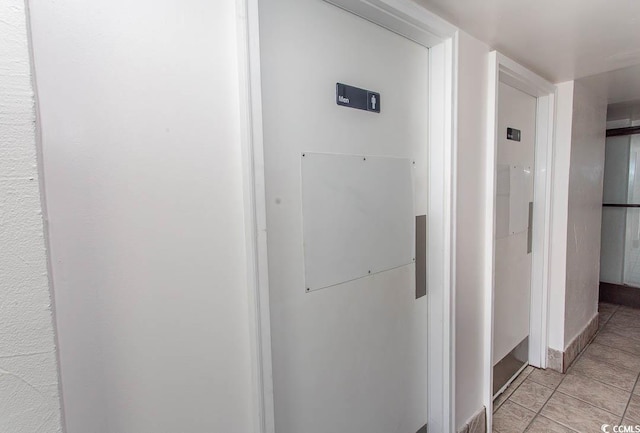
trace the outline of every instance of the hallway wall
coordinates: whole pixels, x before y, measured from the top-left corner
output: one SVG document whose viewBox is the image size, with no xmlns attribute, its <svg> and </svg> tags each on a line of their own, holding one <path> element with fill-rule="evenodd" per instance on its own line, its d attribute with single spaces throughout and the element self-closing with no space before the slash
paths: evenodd
<svg viewBox="0 0 640 433">
<path fill-rule="evenodd" d="M 49 213 L 61 364 L 68 433 L 251 432 L 254 409 L 251 378 L 240 134 L 240 115 L 235 1 L 178 0 L 44 1 L 31 0 L 30 4 L 36 72 L 42 119 L 44 166 Z"/>
<path fill-rule="evenodd" d="M 69 433 L 140 433 L 162 431 L 251 432 L 252 404 L 243 220 L 235 1 L 195 1 L 186 9 L 177 0 L 126 2 L 31 1 L 35 56 L 42 115 L 44 164 L 51 230 L 51 253 L 61 335 L 60 348 Z M 456 428 L 463 425 L 483 406 L 483 251 L 485 154 L 487 64 L 488 46 L 460 31 L 459 39 L 456 257 Z M 565 322 L 565 297 L 568 301 L 567 322 L 579 324 L 582 319 L 574 314 L 582 301 L 580 284 L 567 289 L 566 280 L 561 284 L 562 330 Z M 581 175 L 588 181 L 589 171 L 578 171 L 571 190 L 581 193 Z M 593 153 L 574 155 L 580 164 Z M 586 91 L 581 103 L 594 103 Z M 565 250 L 568 231 L 565 220 Z"/>
<path fill-rule="evenodd" d="M 575 80 L 574 92 L 571 156 L 569 178 L 567 246 L 567 269 L 565 311 L 565 346 L 574 339 L 597 313 L 599 283 L 602 201 L 607 102 L 605 97 L 600 95 L 579 80 Z"/>
<path fill-rule="evenodd" d="M 602 210 L 602 198 L 606 120 L 606 97 L 583 81 L 577 81 L 558 84 L 558 112 L 554 161 L 552 252 L 550 273 L 549 328 L 549 347 L 563 352 L 571 342 L 587 325 L 597 313 L 599 278 L 600 229 Z"/>
<path fill-rule="evenodd" d="M 565 348 L 564 338 L 565 334 L 565 297 L 566 275 L 567 239 L 567 226 L 570 160 L 571 156 L 571 143 L 573 116 L 573 104 L 574 80 L 557 84 L 556 113 L 556 127 L 553 160 L 554 167 L 553 178 L 551 238 L 549 281 L 548 330 L 549 347 L 562 352 Z"/>
<path fill-rule="evenodd" d="M 59 309 L 60 347 L 69 433 L 140 433 L 163 430 L 253 432 L 249 362 L 239 132 L 234 1 L 196 2 L 188 10 L 171 0 L 130 4 L 122 1 L 78 3 L 66 0 L 54 3 L 32 1 L 32 21 L 42 120 L 47 195 L 50 201 L 53 270 Z M 482 300 L 484 175 L 485 139 L 488 46 L 461 32 L 459 40 L 458 198 L 456 365 L 456 426 L 461 426 L 482 408 L 483 322 Z"/>
<path fill-rule="evenodd" d="M 0 126 L 0 146 L 2 150 L 0 161 L 0 407 L 0 432 L 23 433 L 40 431 L 51 433 L 62 432 L 57 362 L 44 228 L 43 223 L 43 204 L 41 200 L 36 123 L 36 111 L 31 69 L 25 4 L 23 0 L 7 0 L 0 3 Z"/>
<path fill-rule="evenodd" d="M 456 430 L 461 427 L 483 408 L 484 351 L 484 295 L 483 290 L 485 254 L 484 247 L 484 219 L 486 204 L 485 184 L 486 136 L 488 65 L 488 46 L 463 32 L 459 32 L 458 45 L 458 147 L 457 151 L 456 244 L 456 284 L 455 288 L 456 314 L 455 332 L 456 350 L 455 404 L 456 408 L 455 423 Z"/>
</svg>

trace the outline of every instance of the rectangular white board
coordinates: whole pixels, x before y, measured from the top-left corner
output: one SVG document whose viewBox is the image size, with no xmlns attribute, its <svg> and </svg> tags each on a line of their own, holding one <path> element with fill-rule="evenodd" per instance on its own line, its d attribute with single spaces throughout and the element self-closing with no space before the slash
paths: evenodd
<svg viewBox="0 0 640 433">
<path fill-rule="evenodd" d="M 515 165 L 499 164 L 497 168 L 496 183 L 496 238 L 498 239 L 523 232 L 527 230 L 529 225 L 528 217 L 530 196 L 531 178 L 531 168 Z"/>
<path fill-rule="evenodd" d="M 302 155 L 302 199 L 305 277 L 306 290 L 311 291 L 335 285 L 408 264 L 414 261 L 414 233 L 415 227 L 413 177 L 413 164 L 411 159 L 386 157 L 308 153 Z"/>
</svg>

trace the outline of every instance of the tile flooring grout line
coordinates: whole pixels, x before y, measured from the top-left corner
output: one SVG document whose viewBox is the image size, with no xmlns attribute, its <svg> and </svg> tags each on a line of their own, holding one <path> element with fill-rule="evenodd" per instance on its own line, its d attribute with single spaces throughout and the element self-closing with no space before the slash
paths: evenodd
<svg viewBox="0 0 640 433">
<path fill-rule="evenodd" d="M 565 374 L 568 374 L 575 366 L 589 347 L 594 343 L 597 336 L 599 335 L 606 325 L 613 317 L 616 313 L 614 311 L 604 324 L 602 329 L 598 329 L 592 338 L 589 342 L 576 358 L 569 368 Z M 602 359 L 595 359 L 596 362 L 601 362 L 610 366 L 622 368 L 635 373 L 635 371 L 623 366 L 617 365 Z M 604 345 L 603 346 L 619 350 L 627 354 L 635 356 L 640 358 L 640 354 L 628 352 L 618 347 L 611 346 L 598 342 L 594 344 Z M 619 389 L 626 391 L 626 390 L 615 385 L 603 382 L 603 381 L 584 375 L 583 376 L 596 381 L 603 384 Z M 629 337 L 621 336 L 636 341 L 640 341 Z M 631 391 L 633 393 L 633 387 Z"/>
<path fill-rule="evenodd" d="M 597 330 L 593 338 L 578 355 L 565 374 L 563 373 L 564 376 L 558 386 L 563 382 L 565 377 L 573 370 L 578 361 L 582 358 L 586 351 L 601 331 L 602 330 Z M 578 372 L 574 374 L 576 374 L 589 379 L 608 386 L 627 392 L 627 390 L 615 385 L 609 384 L 597 379 Z M 620 367 L 616 365 L 606 361 L 601 360 L 599 361 L 603 363 L 611 366 Z M 631 393 L 633 396 L 633 390 L 635 387 L 635 383 L 633 388 L 631 389 Z M 607 321 L 611 319 L 615 313 L 614 312 Z M 635 356 L 640 356 L 636 354 L 632 354 Z M 611 347 L 610 345 L 606 347 Z M 625 368 L 624 366 L 620 368 Z M 632 371 L 632 370 L 626 369 Z"/>
<path fill-rule="evenodd" d="M 532 369 L 523 379 L 509 395 L 510 396 L 506 397 L 504 401 L 500 403 L 497 408 L 493 407 L 493 413 L 494 415 L 501 406 L 507 401 L 510 400 L 511 397 L 520 387 L 531 374 L 533 371 Z M 502 393 L 506 392 L 506 388 L 505 391 Z M 509 387 L 511 385 L 510 383 Z M 531 367 L 534 368 L 536 367 Z"/>
<path fill-rule="evenodd" d="M 613 304 L 611 305 L 615 305 L 615 309 L 604 322 L 602 326 L 599 326 L 593 338 L 589 343 L 585 349 L 591 345 L 591 344 L 600 333 L 605 330 L 605 329 L 609 323 L 613 318 L 620 310 L 620 306 Z M 622 424 L 626 415 L 628 408 L 633 397 L 633 392 L 638 383 L 638 379 L 640 378 L 640 374 L 636 375 L 636 380 L 631 390 L 631 392 L 624 410 L 622 415 L 620 419 L 620 424 Z M 605 344 L 599 343 L 607 347 L 614 348 L 630 354 L 635 356 L 639 356 L 634 353 L 628 352 L 623 349 Z M 617 333 L 608 328 L 607 331 L 619 336 L 635 341 L 637 340 Z M 621 389 L 610 384 L 605 384 L 619 389 Z M 595 379 L 591 379 L 601 383 L 605 383 Z M 615 330 L 615 325 L 611 327 Z M 613 365 L 608 363 L 606 364 Z"/>
<path fill-rule="evenodd" d="M 629 340 L 632 340 L 633 342 L 640 343 L 640 339 L 637 339 L 619 334 L 611 329 L 616 329 L 615 327 L 613 328 L 607 328 L 606 331 L 614 334 L 619 337 L 625 338 Z M 631 352 L 629 351 L 613 345 L 601 342 L 596 343 L 599 344 L 609 347 L 616 348 L 626 353 L 632 354 L 640 357 L 640 353 L 636 352 Z M 605 330 L 604 328 L 603 326 L 603 330 Z M 599 330 L 598 335 L 600 332 Z"/>
<path fill-rule="evenodd" d="M 548 404 L 549 400 L 553 397 L 564 380 L 566 376 L 566 373 L 561 373 L 562 377 L 559 383 L 558 383 L 544 403 L 536 413 L 529 423 L 527 425 L 523 432 L 526 432 L 531 426 L 533 422 L 538 416 L 542 416 L 541 413 L 544 408 Z M 553 420 L 551 421 L 558 422 L 554 420 Z"/>
<path fill-rule="evenodd" d="M 551 387 L 547 385 L 537 382 L 533 380 L 531 380 L 531 382 L 537 385 L 539 385 L 547 389 L 552 391 L 552 392 L 556 390 L 556 388 Z"/>
<path fill-rule="evenodd" d="M 537 382 L 533 379 L 531 379 L 532 382 L 542 386 L 553 391 L 556 391 L 554 390 L 558 387 L 552 387 L 547 384 L 542 384 L 544 383 Z M 544 371 L 548 369 L 539 369 Z M 564 373 L 558 373 L 564 375 L 566 374 Z M 556 370 L 551 370 L 554 371 Z"/>
<path fill-rule="evenodd" d="M 610 305 L 614 305 L 614 309 L 611 312 L 608 317 L 604 322 L 604 325 L 606 325 L 611 319 L 617 313 L 619 309 L 619 306 L 614 304 L 610 304 Z"/>
<path fill-rule="evenodd" d="M 593 336 L 578 355 L 570 366 L 565 373 L 562 373 L 562 378 L 553 391 L 531 420 L 527 425 L 523 432 L 527 432 L 533 423 L 539 416 L 543 416 L 541 413 L 553 396 L 557 393 L 568 395 L 558 390 L 569 373 L 570 370 L 572 370 L 576 363 L 580 360 L 587 349 L 592 343 L 600 332 L 600 329 L 598 329 Z M 555 420 L 550 420 L 573 431 L 577 431 L 573 428 L 565 425 Z M 614 311 L 606 321 L 605 324 L 613 317 Z M 578 400 L 597 408 L 597 406 L 592 405 L 589 403 L 579 399 Z M 518 403 L 511 401 L 516 404 Z M 625 412 L 626 414 L 626 407 Z M 624 418 L 624 412 L 623 415 Z"/>
<path fill-rule="evenodd" d="M 599 326 L 595 333 L 582 350 L 576 357 L 565 373 L 561 373 L 562 377 L 560 381 L 555 388 L 551 388 L 532 379 L 532 382 L 552 390 L 552 392 L 532 418 L 523 431 L 523 433 L 527 432 L 535 420 L 539 417 L 543 417 L 572 431 L 577 432 L 574 428 L 552 419 L 550 419 L 541 414 L 541 413 L 553 396 L 557 393 L 573 398 L 586 404 L 604 411 L 613 415 L 615 415 L 607 410 L 575 397 L 568 395 L 558 389 L 564 381 L 566 377 L 576 364 L 582 357 L 589 347 L 619 309 L 616 305 L 616 308 L 607 319 L 602 326 Z M 493 415 L 503 406 L 505 402 L 509 401 L 513 404 L 531 412 L 533 411 L 510 399 L 535 370 L 531 370 L 524 378 L 513 391 L 497 408 L 493 408 Z M 633 395 L 633 391 L 637 383 L 640 375 L 636 377 L 636 382 L 633 387 L 628 401 L 622 416 L 623 420 L 630 401 Z M 621 390 L 622 389 L 589 377 L 582 376 L 595 381 Z M 615 365 L 606 362 L 602 361 L 610 365 Z M 499 432 L 497 429 L 495 432 Z"/>
<path fill-rule="evenodd" d="M 640 339 L 635 338 L 627 336 L 620 334 L 614 330 L 619 329 L 619 327 L 611 326 L 606 329 L 607 331 L 612 333 L 616 335 L 617 336 L 622 337 L 637 343 L 640 343 Z M 619 350 L 636 355 L 638 355 L 638 353 L 629 352 L 626 350 L 618 348 Z M 605 344 L 603 344 L 608 346 L 609 347 L 615 347 Z M 603 325 L 603 329 L 604 331 L 604 327 Z M 601 344 L 603 343 L 598 343 Z"/>
<path fill-rule="evenodd" d="M 580 372 L 575 372 L 577 373 L 572 373 L 574 374 L 590 380 L 592 380 L 599 383 L 616 389 L 622 391 L 627 392 L 631 392 L 634 390 L 629 391 L 626 389 L 622 388 L 619 386 L 608 383 L 596 378 L 587 375 Z M 609 363 L 605 361 L 601 361 L 602 363 L 607 364 L 611 366 L 617 367 L 619 367 L 614 364 Z M 635 371 L 631 370 L 629 370 L 637 375 L 639 373 L 635 373 Z M 568 376 L 568 372 L 564 374 Z"/>
<path fill-rule="evenodd" d="M 538 416 L 542 416 L 541 413 L 546 406 L 550 400 L 556 393 L 561 385 L 569 372 L 568 369 L 566 373 L 561 373 L 562 377 L 559 383 L 554 387 L 556 388 L 551 388 L 539 383 L 538 384 L 552 390 L 552 392 L 531 420 L 522 432 L 526 432 L 530 428 L 532 424 Z M 578 355 L 570 367 L 573 367 L 582 356 L 591 343 L 592 339 Z M 517 402 L 510 400 L 512 395 L 513 395 L 517 389 L 504 401 L 509 400 L 513 403 L 521 407 L 525 407 L 518 404 Z M 598 334 L 597 330 L 593 337 Z M 559 423 L 558 424 L 562 425 L 569 428 L 563 424 Z M 537 383 L 533 380 L 532 378 L 532 382 Z M 561 393 L 565 396 L 567 394 Z M 554 419 L 552 421 L 557 423 Z M 571 430 L 575 431 L 572 427 Z"/>
<path fill-rule="evenodd" d="M 620 424 L 622 424 L 626 415 L 628 409 L 632 398 L 633 398 L 634 394 L 633 392 L 638 383 L 638 379 L 640 378 L 640 373 L 636 378 L 636 380 L 633 387 L 631 391 L 631 393 L 624 411 L 622 417 L 620 421 Z"/>
<path fill-rule="evenodd" d="M 563 427 L 573 432 L 577 433 L 581 433 L 580 431 L 575 429 L 574 427 L 566 425 L 561 422 L 555 420 L 546 416 L 541 414 L 537 414 L 532 421 L 523 432 L 524 433 L 528 432 L 527 431 L 531 426 L 535 420 L 539 417 L 545 418 L 553 423 Z"/>
<path fill-rule="evenodd" d="M 539 417 L 543 417 L 547 419 L 572 431 L 580 433 L 572 427 L 564 424 L 561 422 L 545 416 L 541 413 L 544 408 L 548 403 L 551 398 L 558 392 L 564 395 L 567 395 L 557 390 L 557 387 L 548 398 L 532 419 L 528 424 L 523 433 L 527 432 L 535 420 Z M 518 403 L 512 402 L 516 404 Z"/>
<path fill-rule="evenodd" d="M 527 425 L 523 431 L 523 433 L 527 431 L 531 426 L 536 419 L 540 416 L 543 409 L 551 398 L 556 392 L 557 388 L 549 395 L 549 396 L 535 414 L 531 420 Z M 558 386 L 560 385 L 559 383 Z"/>
<path fill-rule="evenodd" d="M 618 334 L 610 328 L 616 329 L 616 327 L 612 325 L 609 329 L 607 327 L 613 318 L 620 310 L 620 306 L 614 304 L 615 308 L 608 318 L 600 328 L 600 326 L 593 339 L 604 330 L 607 328 L 607 331 L 619 336 L 626 338 L 633 341 L 637 341 L 636 339 Z M 624 410 L 622 415 L 620 419 L 620 425 L 624 422 L 625 417 L 632 398 L 633 398 L 634 393 L 633 393 L 638 383 L 638 379 L 640 378 L 640 374 L 636 375 L 636 380 L 631 390 L 631 392 Z M 617 349 L 635 356 L 638 356 L 638 354 L 628 352 L 621 348 L 603 344 L 604 346 Z"/>
<path fill-rule="evenodd" d="M 574 369 L 575 366 L 578 362 L 583 356 L 587 349 L 590 345 L 590 341 L 579 353 L 563 375 L 566 377 L 566 376 L 570 371 Z M 564 376 L 561 381 L 558 385 L 559 386 L 564 380 Z M 599 334 L 597 330 L 596 335 Z"/>
<path fill-rule="evenodd" d="M 565 373 L 562 374 L 566 375 L 572 370 L 573 370 L 575 366 L 578 362 L 584 355 L 595 339 L 600 333 L 601 331 L 599 328 L 594 335 L 585 346 L 579 354 L 578 354 Z M 600 361 L 610 365 L 615 366 L 615 364 L 610 363 L 606 361 Z M 613 317 L 613 313 L 605 324 Z M 593 379 L 601 383 L 605 383 L 595 379 Z M 611 345 L 606 347 L 612 347 Z M 612 387 L 613 385 L 608 384 Z M 563 376 L 562 382 L 564 380 Z M 617 388 L 619 387 L 613 386 Z M 626 367 L 621 367 L 624 368 Z"/>
<path fill-rule="evenodd" d="M 602 407 L 598 406 L 579 397 L 572 395 L 568 394 L 565 392 L 558 390 L 557 392 L 567 397 L 577 400 L 586 404 L 592 407 L 603 411 L 615 416 L 620 416 L 615 413 L 614 413 L 609 410 Z M 623 415 L 624 417 L 624 412 Z"/>
<path fill-rule="evenodd" d="M 511 403 L 516 405 L 530 412 L 534 413 L 534 415 L 529 423 L 528 423 L 523 431 L 523 433 L 527 431 L 533 422 L 537 417 L 542 409 L 542 408 L 536 412 L 514 401 L 509 400 Z M 550 394 L 553 395 L 553 394 L 554 393 Z M 545 403 L 546 405 L 546 400 Z"/>
<path fill-rule="evenodd" d="M 596 332 L 596 336 L 600 331 L 600 330 L 605 327 L 617 312 L 618 311 L 618 307 L 615 308 L 615 309 L 604 322 L 601 327 L 599 322 L 598 330 Z M 599 311 L 598 314 L 600 314 Z"/>
</svg>

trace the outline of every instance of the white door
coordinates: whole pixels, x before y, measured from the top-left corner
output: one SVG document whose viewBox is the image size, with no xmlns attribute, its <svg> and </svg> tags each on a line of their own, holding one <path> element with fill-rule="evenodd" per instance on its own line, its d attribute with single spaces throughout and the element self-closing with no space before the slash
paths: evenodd
<svg viewBox="0 0 640 433">
<path fill-rule="evenodd" d="M 409 264 L 308 292 L 305 284 L 305 246 L 302 195 L 302 153 L 316 153 L 405 158 L 415 161 L 414 180 L 415 215 L 425 215 L 427 206 L 428 49 L 321 0 L 261 0 L 260 5 L 260 25 L 270 299 L 276 432 L 281 433 L 337 433 L 356 432 L 379 433 L 415 433 L 427 423 L 427 296 L 416 298 L 415 265 Z M 337 105 L 336 83 L 343 83 L 379 93 L 380 114 Z M 378 217 L 369 213 L 365 219 Z"/>
<path fill-rule="evenodd" d="M 534 162 L 535 156 L 536 98 L 501 82 L 498 94 L 498 141 L 496 173 L 496 225 L 494 311 L 494 341 L 493 354 L 494 374 L 494 394 L 528 361 L 528 339 L 530 326 L 531 270 L 531 247 Z"/>
</svg>

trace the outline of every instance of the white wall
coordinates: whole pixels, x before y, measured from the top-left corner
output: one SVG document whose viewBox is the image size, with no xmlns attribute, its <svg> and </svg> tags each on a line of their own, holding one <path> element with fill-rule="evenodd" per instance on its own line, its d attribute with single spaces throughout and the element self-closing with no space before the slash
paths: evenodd
<svg viewBox="0 0 640 433">
<path fill-rule="evenodd" d="M 62 431 L 57 363 L 48 276 L 46 248 L 43 226 L 35 126 L 36 115 L 30 61 L 25 3 L 21 0 L 7 0 L 0 3 L 0 99 L 0 140 L 2 152 L 0 159 L 0 242 L 1 248 L 0 261 L 0 432 L 23 433 L 40 431 L 51 433 Z"/>
<path fill-rule="evenodd" d="M 484 216 L 487 203 L 485 191 L 486 127 L 486 105 L 488 77 L 488 46 L 463 32 L 459 32 L 458 47 L 458 149 L 457 153 L 456 242 L 456 321 L 455 328 L 456 352 L 455 428 L 461 427 L 483 407 L 484 347 L 484 296 L 483 291 L 485 251 L 484 246 Z"/>
<path fill-rule="evenodd" d="M 635 100 L 627 102 L 609 104 L 607 108 L 607 128 L 619 128 L 623 127 L 636 126 L 640 124 L 640 102 Z"/>
<path fill-rule="evenodd" d="M 554 159 L 553 211 L 549 314 L 549 344 L 551 348 L 563 351 L 597 313 L 600 257 L 600 237 L 606 120 L 606 98 L 580 80 L 573 82 L 559 83 L 558 90 L 556 136 Z"/>
<path fill-rule="evenodd" d="M 561 351 L 565 349 L 564 337 L 565 323 L 565 299 L 567 244 L 567 225 L 569 182 L 569 175 L 571 152 L 571 138 L 573 118 L 573 104 L 574 82 L 568 81 L 557 85 L 555 137 L 553 159 L 554 168 L 553 177 L 551 240 L 549 278 L 548 335 L 550 348 Z"/>
<path fill-rule="evenodd" d="M 591 90 L 577 79 L 574 86 L 571 157 L 569 179 L 567 243 L 567 267 L 565 313 L 565 346 L 571 342 L 597 313 L 599 280 L 603 178 L 607 104 L 606 99 Z"/>
<path fill-rule="evenodd" d="M 253 430 L 242 182 L 235 1 L 177 0 L 30 1 L 34 51 L 42 119 L 43 147 L 62 376 L 68 433 L 248 432 Z"/>
</svg>

